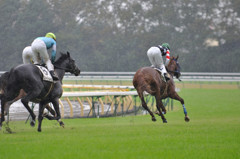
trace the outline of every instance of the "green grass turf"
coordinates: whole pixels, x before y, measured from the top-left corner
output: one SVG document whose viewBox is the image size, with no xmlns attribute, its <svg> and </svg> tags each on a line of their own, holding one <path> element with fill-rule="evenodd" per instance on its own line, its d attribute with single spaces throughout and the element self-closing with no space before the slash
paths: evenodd
<svg viewBox="0 0 240 159">
<path fill-rule="evenodd" d="M 120 159 L 131 158 L 135 159 L 140 158 L 164 158 L 179 159 L 184 158 L 195 159 L 217 158 L 215 159 L 228 158 L 240 158 L 240 98 L 240 90 L 197 89 L 182 89 L 179 93 L 184 99 L 191 120 L 188 124 L 184 120 L 184 115 L 180 104 L 176 100 L 174 103 L 175 110 L 169 112 L 165 115 L 168 121 L 168 124 L 163 124 L 160 117 L 157 117 L 157 122 L 152 122 L 149 115 L 87 119 L 63 119 L 66 128 L 59 127 L 56 121 L 43 120 L 42 133 L 37 133 L 37 127 L 31 128 L 28 124 L 24 124 L 24 121 L 10 121 L 10 127 L 15 133 L 8 135 L 4 129 L 0 131 L 0 158 L 6 159 L 11 158 L 17 159 L 56 158 L 95 158 L 106 158 Z"/>
</svg>

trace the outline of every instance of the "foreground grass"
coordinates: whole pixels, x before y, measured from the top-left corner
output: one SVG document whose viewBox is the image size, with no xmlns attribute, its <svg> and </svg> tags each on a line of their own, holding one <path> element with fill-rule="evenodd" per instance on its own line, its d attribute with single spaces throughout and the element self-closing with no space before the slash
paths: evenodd
<svg viewBox="0 0 240 159">
<path fill-rule="evenodd" d="M 3 129 L 0 133 L 0 154 L 1 158 L 15 158 L 19 159 L 36 158 L 113 158 L 193 158 L 240 158 L 240 114 L 239 100 L 240 90 L 192 89 L 182 89 L 180 94 L 185 100 L 186 106 L 191 120 L 188 124 L 184 122 L 184 116 L 180 104 L 176 102 L 174 104 L 177 109 L 166 114 L 168 124 L 163 124 L 159 116 L 157 122 L 152 122 L 149 115 L 92 119 L 64 119 L 66 127 L 64 128 L 59 127 L 55 121 L 50 121 L 44 120 L 42 129 L 44 132 L 38 133 L 36 127 L 32 128 L 28 125 L 24 124 L 24 121 L 12 121 L 10 126 L 15 133 L 11 134 L 7 134 Z"/>
</svg>

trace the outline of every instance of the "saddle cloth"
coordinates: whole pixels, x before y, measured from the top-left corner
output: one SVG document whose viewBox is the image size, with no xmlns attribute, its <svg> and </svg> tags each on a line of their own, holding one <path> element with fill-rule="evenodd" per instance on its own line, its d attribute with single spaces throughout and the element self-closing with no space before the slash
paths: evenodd
<svg viewBox="0 0 240 159">
<path fill-rule="evenodd" d="M 160 73 L 161 73 L 161 69 L 157 68 L 154 67 L 154 69 L 158 71 Z"/>
<path fill-rule="evenodd" d="M 42 73 L 43 77 L 43 80 L 46 81 L 53 82 L 52 76 L 51 75 L 47 68 L 46 68 L 42 66 L 36 65 Z"/>
<path fill-rule="evenodd" d="M 159 72 L 160 76 L 161 79 L 166 82 L 166 80 L 163 76 L 161 70 L 162 69 L 157 68 L 153 68 Z"/>
</svg>

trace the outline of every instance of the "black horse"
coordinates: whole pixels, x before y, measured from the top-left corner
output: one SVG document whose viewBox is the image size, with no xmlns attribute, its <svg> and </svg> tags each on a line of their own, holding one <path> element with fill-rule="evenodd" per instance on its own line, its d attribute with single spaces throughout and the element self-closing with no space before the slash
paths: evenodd
<svg viewBox="0 0 240 159">
<path fill-rule="evenodd" d="M 62 89 L 62 80 L 65 72 L 69 72 L 77 76 L 81 73 L 80 72 L 79 68 L 75 65 L 75 61 L 70 57 L 70 53 L 65 54 L 61 53 L 60 57 L 54 64 L 55 71 L 59 77 L 59 81 L 53 82 L 43 81 L 43 76 L 39 69 L 35 65 L 31 64 L 23 64 L 11 69 L 8 75 L 8 80 L 4 92 L 1 96 L 1 114 L 0 128 L 5 119 L 3 113 L 4 115 L 4 107 L 7 102 L 12 101 L 17 98 L 22 91 L 24 91 L 25 95 L 21 97 L 21 101 L 26 108 L 29 112 L 34 122 L 36 117 L 30 108 L 28 104 L 30 101 L 35 103 L 39 103 L 38 127 L 38 131 L 41 132 L 41 125 L 43 118 L 43 113 L 44 109 L 48 103 L 52 103 L 54 108 L 56 112 L 56 116 L 45 116 L 51 120 L 58 120 L 62 126 L 63 122 L 60 121 L 61 117 L 59 107 L 59 99 L 62 95 L 63 90 Z"/>
<path fill-rule="evenodd" d="M 6 86 L 8 81 L 8 77 L 10 72 L 7 72 L 3 73 L 0 77 L 0 100 L 3 95 L 6 89 Z M 4 114 L 2 115 L 8 115 L 9 109 L 11 105 L 12 104 L 18 100 L 24 97 L 25 95 L 26 97 L 26 92 L 22 89 L 21 89 L 18 96 L 16 98 L 11 101 L 6 102 L 4 107 L 5 111 L 4 109 Z M 53 116 L 56 116 L 56 112 L 53 110 L 49 104 L 48 105 L 47 103 L 46 108 Z M 35 126 L 35 120 L 32 120 L 30 123 L 31 126 Z M 27 110 L 31 109 L 29 108 L 31 107 L 27 108 Z M 0 112 L 0 118 L 2 114 Z"/>
</svg>

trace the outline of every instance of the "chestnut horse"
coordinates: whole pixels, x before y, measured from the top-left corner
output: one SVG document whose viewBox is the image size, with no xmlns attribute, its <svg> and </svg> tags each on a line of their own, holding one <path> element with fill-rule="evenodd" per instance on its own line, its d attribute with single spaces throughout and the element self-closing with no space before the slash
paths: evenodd
<svg viewBox="0 0 240 159">
<path fill-rule="evenodd" d="M 187 112 L 184 103 L 184 101 L 178 94 L 175 90 L 175 85 L 173 80 L 173 76 L 180 80 L 179 77 L 181 76 L 179 63 L 178 62 L 178 57 L 171 57 L 169 63 L 166 68 L 171 76 L 170 81 L 169 79 L 166 83 L 163 79 L 165 77 L 162 77 L 160 72 L 151 67 L 144 67 L 139 69 L 135 74 L 133 80 L 133 84 L 138 93 L 139 97 L 140 97 L 143 108 L 147 110 L 152 117 L 152 121 L 156 121 L 156 119 L 154 115 L 150 110 L 147 105 L 144 99 L 144 91 L 155 97 L 156 101 L 156 105 L 158 112 L 155 113 L 161 116 L 163 123 L 167 123 L 167 121 L 163 114 L 166 114 L 166 110 L 162 102 L 162 99 L 169 97 L 176 100 L 180 101 L 183 107 L 183 109 L 185 116 L 185 121 L 187 122 L 191 119 L 187 116 Z"/>
</svg>

